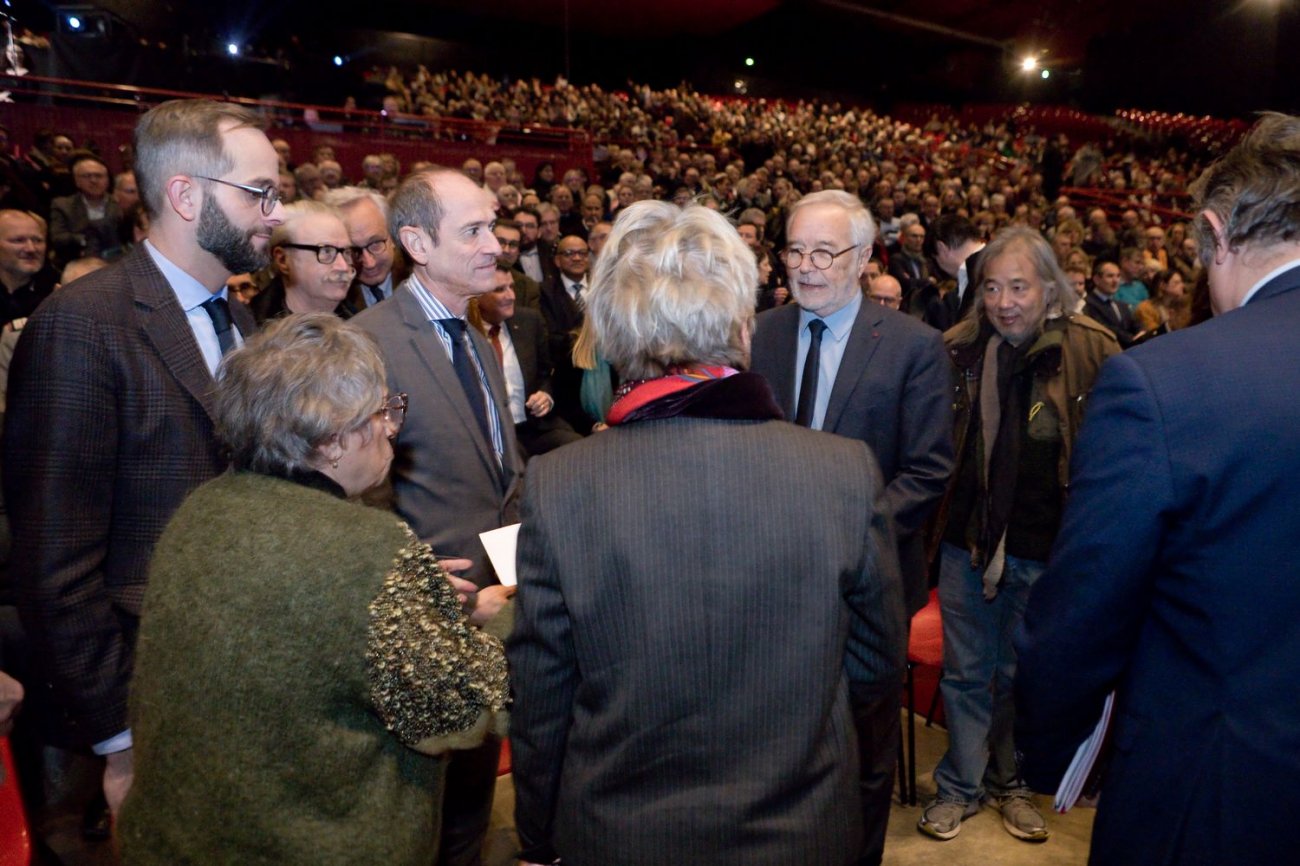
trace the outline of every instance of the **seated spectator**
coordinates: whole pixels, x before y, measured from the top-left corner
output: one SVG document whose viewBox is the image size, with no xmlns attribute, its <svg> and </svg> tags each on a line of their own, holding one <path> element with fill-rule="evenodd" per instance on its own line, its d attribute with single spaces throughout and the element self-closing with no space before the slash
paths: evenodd
<svg viewBox="0 0 1300 866">
<path fill-rule="evenodd" d="M 1166 240 L 1166 231 L 1159 226 L 1150 226 L 1144 232 L 1145 244 L 1142 251 L 1144 267 L 1147 274 L 1156 274 L 1169 269 L 1169 257 L 1165 246 Z"/>
<path fill-rule="evenodd" d="M 1120 267 L 1114 262 L 1099 260 L 1094 265 L 1092 277 L 1092 289 L 1087 295 L 1083 312 L 1089 317 L 1108 328 L 1116 337 L 1121 347 L 1126 349 L 1132 345 L 1139 329 L 1133 317 L 1132 309 L 1126 304 L 1116 299 L 1121 277 Z"/>
<path fill-rule="evenodd" d="M 1121 282 L 1115 294 L 1115 300 L 1133 307 L 1149 297 L 1149 291 L 1144 279 L 1148 272 L 1142 250 L 1136 247 L 1127 247 L 1122 251 L 1119 263 L 1121 274 Z"/>
<path fill-rule="evenodd" d="M 87 153 L 73 161 L 72 172 L 77 191 L 74 195 L 54 199 L 51 204 L 50 243 L 54 251 L 56 263 L 61 265 L 83 256 L 98 256 L 110 259 L 120 255 L 121 249 L 118 240 L 118 225 L 123 215 L 118 205 L 109 192 L 109 169 L 99 158 Z"/>
<path fill-rule="evenodd" d="M 283 221 L 272 230 L 270 243 L 274 276 L 252 302 L 250 308 L 259 324 L 294 313 L 331 312 L 345 319 L 359 312 L 347 299 L 354 275 L 355 252 L 346 226 L 336 209 L 315 201 L 301 201 L 285 207 Z"/>
<path fill-rule="evenodd" d="M 882 274 L 871 281 L 866 293 L 867 300 L 894 310 L 899 310 L 902 302 L 902 289 L 897 279 L 887 274 Z"/>
<path fill-rule="evenodd" d="M 1152 333 L 1163 327 L 1168 330 L 1176 330 L 1187 326 L 1190 320 L 1190 299 L 1185 281 L 1179 271 L 1165 270 L 1157 274 L 1153 281 L 1154 296 L 1140 303 L 1133 314 L 1138 325 L 1142 332 Z"/>
<path fill-rule="evenodd" d="M 53 289 L 58 279 L 56 272 L 46 264 L 46 222 L 34 213 L 13 210 L 0 210 L 0 325 L 29 316 Z"/>
<path fill-rule="evenodd" d="M 462 560 L 443 564 L 394 515 L 349 501 L 387 478 L 394 437 L 405 418 L 406 396 L 387 394 L 380 352 L 367 334 L 328 315 L 316 314 L 277 321 L 224 358 L 216 400 L 218 434 L 233 456 L 233 470 L 194 490 L 173 517 L 155 552 L 143 608 L 131 694 L 136 774 L 120 816 L 119 837 L 124 861 L 145 864 L 239 862 L 317 863 L 334 862 L 421 864 L 433 863 L 445 763 L 436 755 L 477 744 L 489 730 L 504 733 L 509 694 L 504 660 L 498 640 L 472 627 L 462 610 L 463 583 L 453 585 L 445 569 L 469 564 Z"/>
<path fill-rule="evenodd" d="M 508 645 L 515 699 L 511 736 L 521 862 L 618 864 L 765 863 L 855 863 L 863 842 L 853 723 L 847 698 L 850 682 L 896 690 L 903 663 L 904 605 L 890 522 L 879 499 L 883 483 L 865 444 L 785 424 L 765 379 L 746 372 L 757 276 L 754 256 L 723 217 L 703 207 L 643 201 L 620 216 L 609 242 L 621 255 L 600 259 L 587 308 L 599 344 L 626 381 L 609 414 L 610 429 L 532 461 L 522 507 L 517 624 Z M 682 605 L 680 594 L 702 592 L 709 604 Z M 780 519 L 773 519 L 771 496 L 781 490 Z M 801 590 L 790 593 L 790 575 L 798 573 Z"/>
</svg>

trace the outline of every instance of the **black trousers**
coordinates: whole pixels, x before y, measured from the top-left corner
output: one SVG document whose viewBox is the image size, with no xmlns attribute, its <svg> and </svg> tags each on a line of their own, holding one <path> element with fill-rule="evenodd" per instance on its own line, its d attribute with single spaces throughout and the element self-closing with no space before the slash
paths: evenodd
<svg viewBox="0 0 1300 866">
<path fill-rule="evenodd" d="M 901 686 L 882 689 L 851 690 L 851 701 L 860 754 L 860 783 L 864 828 L 864 843 L 863 852 L 857 862 L 858 866 L 878 866 L 882 862 L 885 839 L 891 810 L 895 770 L 897 765 L 900 734 Z"/>
<path fill-rule="evenodd" d="M 442 822 L 438 866 L 481 866 L 483 844 L 490 822 L 499 761 L 501 742 L 499 738 L 489 735 L 483 745 L 469 750 L 453 751 L 448 763 L 442 808 Z"/>
</svg>

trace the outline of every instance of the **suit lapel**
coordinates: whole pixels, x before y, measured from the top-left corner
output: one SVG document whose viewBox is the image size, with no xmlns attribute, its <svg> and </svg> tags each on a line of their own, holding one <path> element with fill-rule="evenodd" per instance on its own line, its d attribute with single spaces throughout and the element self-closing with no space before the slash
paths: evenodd
<svg viewBox="0 0 1300 866">
<path fill-rule="evenodd" d="M 786 419 L 793 420 L 795 416 L 795 373 L 798 363 L 799 308 L 792 303 L 766 314 L 773 319 L 766 349 L 762 351 L 765 374 L 774 396 Z"/>
<path fill-rule="evenodd" d="M 531 333 L 519 320 L 517 316 L 511 318 L 507 324 L 516 357 L 518 360 L 526 391 L 525 397 L 535 389 L 533 385 L 538 380 L 538 366 L 535 341 L 531 337 Z"/>
<path fill-rule="evenodd" d="M 508 489 L 518 471 L 513 459 L 515 453 L 513 431 L 513 422 L 508 403 L 508 392 L 501 367 L 497 364 L 484 363 L 483 367 L 488 379 L 489 386 L 501 426 L 503 449 L 500 474 L 503 490 Z M 487 339 L 475 328 L 470 327 L 468 332 L 481 359 L 495 355 Z M 486 442 L 487 455 L 492 467 L 496 466 L 495 452 L 490 442 Z"/>
<path fill-rule="evenodd" d="M 883 308 L 878 305 L 864 301 L 861 305 L 852 327 L 830 396 L 822 426 L 823 431 L 834 432 L 854 390 L 863 377 L 869 362 L 880 343 L 882 330 L 879 326 L 884 316 Z"/>
<path fill-rule="evenodd" d="M 141 245 L 123 263 L 129 273 L 134 300 L 141 327 L 169 370 L 211 418 L 215 419 L 214 395 L 215 383 L 199 348 L 188 320 L 173 291 Z M 236 318 L 242 333 L 252 333 L 243 329 L 243 320 Z"/>
<path fill-rule="evenodd" d="M 455 412 L 462 427 L 467 431 L 486 466 L 498 477 L 495 454 L 490 442 L 485 441 L 479 422 L 475 419 L 470 405 L 440 338 L 435 331 L 436 326 L 427 319 L 418 301 L 410 290 L 396 292 L 387 303 L 396 303 L 409 332 L 409 339 L 413 350 L 428 370 L 432 380 L 446 401 L 445 405 Z M 493 381 L 494 364 L 486 366 L 490 385 Z M 469 328 L 472 340 L 475 329 Z M 492 383 L 494 393 L 497 387 Z"/>
</svg>

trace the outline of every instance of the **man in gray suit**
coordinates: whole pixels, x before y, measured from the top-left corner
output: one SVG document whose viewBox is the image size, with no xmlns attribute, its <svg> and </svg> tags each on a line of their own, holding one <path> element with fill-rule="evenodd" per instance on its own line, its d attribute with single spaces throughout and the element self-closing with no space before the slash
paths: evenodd
<svg viewBox="0 0 1300 866">
<path fill-rule="evenodd" d="M 910 317 L 876 304 L 864 304 L 859 281 L 870 255 L 876 227 L 868 211 L 857 198 L 836 190 L 807 195 L 791 208 L 783 257 L 796 303 L 760 314 L 753 342 L 752 370 L 766 376 L 785 415 L 799 424 L 866 442 L 876 457 L 887 486 L 884 494 L 897 534 L 908 615 L 925 605 L 927 586 L 921 529 L 944 491 L 953 463 L 948 365 L 940 333 Z M 868 841 L 862 863 L 878 863 L 882 854 L 897 744 L 900 688 L 892 686 L 880 689 L 855 688 L 853 697 L 862 753 L 862 779 L 866 826 L 880 832 Z"/>
<path fill-rule="evenodd" d="M 507 388 L 489 343 L 465 319 L 469 299 L 493 290 L 500 245 L 490 230 L 495 218 L 495 197 L 455 170 L 430 170 L 410 176 L 393 194 L 389 207 L 389 233 L 400 241 L 413 272 L 388 301 L 368 308 L 353 320 L 376 338 L 385 357 L 389 391 L 410 396 L 406 420 L 395 443 L 391 477 L 394 510 L 439 554 L 467 558 L 474 564 L 464 576 L 479 586 L 478 605 L 499 606 L 507 596 L 492 572 L 478 534 L 514 522 L 522 463 L 506 398 Z M 476 864 L 490 815 L 499 741 L 495 739 L 481 748 L 456 754 L 449 765 L 440 864 Z"/>
</svg>

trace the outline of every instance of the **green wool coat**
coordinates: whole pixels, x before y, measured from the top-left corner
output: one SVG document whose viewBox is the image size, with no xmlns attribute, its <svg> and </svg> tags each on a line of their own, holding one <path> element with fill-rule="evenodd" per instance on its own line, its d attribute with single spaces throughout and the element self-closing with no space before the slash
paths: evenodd
<svg viewBox="0 0 1300 866">
<path fill-rule="evenodd" d="M 428 864 L 436 854 L 445 749 L 472 745 L 503 722 L 508 690 L 500 642 L 467 625 L 432 553 L 392 514 L 355 504 L 299 483 L 237 471 L 200 486 L 182 505 L 157 546 L 142 614 L 131 700 L 136 776 L 119 822 L 120 847 L 126 864 Z"/>
</svg>

